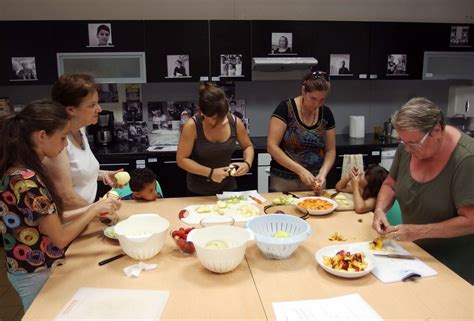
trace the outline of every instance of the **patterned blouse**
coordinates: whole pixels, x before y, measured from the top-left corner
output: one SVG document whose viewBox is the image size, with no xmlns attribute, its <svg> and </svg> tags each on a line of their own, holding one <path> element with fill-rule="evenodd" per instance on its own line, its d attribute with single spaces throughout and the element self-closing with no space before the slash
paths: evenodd
<svg viewBox="0 0 474 321">
<path fill-rule="evenodd" d="M 45 215 L 57 214 L 57 209 L 42 181 L 33 170 L 16 168 L 5 173 L 0 183 L 0 228 L 6 253 L 6 262 L 8 272 L 17 274 L 22 273 L 32 273 L 56 266 L 64 262 L 64 250 L 56 247 L 50 242 L 49 238 L 39 231 L 39 218 Z"/>
<path fill-rule="evenodd" d="M 282 120 L 287 126 L 287 127 L 279 147 L 286 153 L 286 155 L 307 169 L 314 175 L 318 173 L 324 161 L 325 135 L 325 131 L 335 128 L 335 121 L 331 110 L 326 106 L 321 106 L 318 110 L 318 120 L 314 126 L 306 126 L 301 120 L 298 113 L 295 100 L 291 99 L 282 102 L 278 105 L 272 116 Z M 280 177 L 287 179 L 298 179 L 297 175 L 274 160 L 271 160 L 271 173 Z"/>
</svg>

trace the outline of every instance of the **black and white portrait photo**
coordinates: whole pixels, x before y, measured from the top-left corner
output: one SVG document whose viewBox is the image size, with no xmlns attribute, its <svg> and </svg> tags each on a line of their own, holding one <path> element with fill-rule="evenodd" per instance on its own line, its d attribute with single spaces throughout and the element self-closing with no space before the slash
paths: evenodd
<svg viewBox="0 0 474 321">
<path fill-rule="evenodd" d="M 12 70 L 11 81 L 33 81 L 38 80 L 37 75 L 36 68 L 35 57 L 11 57 Z"/>
<path fill-rule="evenodd" d="M 246 118 L 246 113 L 245 100 L 230 100 L 229 103 L 229 111 L 233 114 L 242 119 Z"/>
<path fill-rule="evenodd" d="M 123 121 L 127 122 L 130 121 L 143 121 L 143 118 L 142 103 L 137 101 L 126 101 L 128 102 L 123 102 Z"/>
<path fill-rule="evenodd" d="M 450 41 L 450 47 L 472 47 L 472 44 L 469 43 L 469 26 L 451 26 Z"/>
<path fill-rule="evenodd" d="M 221 61 L 220 68 L 221 72 L 220 76 L 223 77 L 242 77 L 242 55 L 240 54 L 222 54 L 220 55 Z"/>
<path fill-rule="evenodd" d="M 170 78 L 191 77 L 190 74 L 189 55 L 168 55 L 167 58 L 167 64 L 168 76 L 165 78 Z"/>
<path fill-rule="evenodd" d="M 292 33 L 286 33 L 274 32 L 271 36 L 271 54 L 276 55 L 290 55 L 294 54 L 293 49 L 292 51 L 293 38 Z"/>
<path fill-rule="evenodd" d="M 148 145 L 148 135 L 147 123 L 145 122 L 136 121 L 134 122 L 126 122 L 124 128 L 125 126 L 125 129 L 128 133 L 128 140 L 130 143 L 144 145 Z"/>
<path fill-rule="evenodd" d="M 117 84 L 100 84 L 99 99 L 99 103 L 116 103 L 119 101 L 118 98 L 118 91 Z"/>
<path fill-rule="evenodd" d="M 407 55 L 405 54 L 390 54 L 388 55 L 387 66 L 387 75 L 407 75 Z"/>
<path fill-rule="evenodd" d="M 89 43 L 88 47 L 113 47 L 112 38 L 112 28 L 110 23 L 96 23 L 92 24 L 88 24 Z"/>
<path fill-rule="evenodd" d="M 331 54 L 330 57 L 330 75 L 351 76 L 352 74 L 351 70 L 350 69 L 350 55 L 348 54 Z"/>
<path fill-rule="evenodd" d="M 114 122 L 115 140 L 117 142 L 127 142 L 129 141 L 128 130 L 128 126 L 126 123 L 120 122 L 116 122 L 115 124 Z"/>
<path fill-rule="evenodd" d="M 161 101 L 157 102 L 148 102 L 148 118 L 149 122 L 151 121 L 153 130 L 160 129 L 168 129 L 169 125 L 169 116 L 167 115 L 168 107 L 168 103 L 165 101 Z"/>
</svg>

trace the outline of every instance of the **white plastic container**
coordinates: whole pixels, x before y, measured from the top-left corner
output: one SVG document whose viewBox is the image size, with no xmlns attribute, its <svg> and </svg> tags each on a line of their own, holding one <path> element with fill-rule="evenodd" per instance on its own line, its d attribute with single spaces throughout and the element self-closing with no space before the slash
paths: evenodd
<svg viewBox="0 0 474 321">
<path fill-rule="evenodd" d="M 312 235 L 312 228 L 307 222 L 300 218 L 295 216 L 284 214 L 270 214 L 254 218 L 247 223 L 247 227 L 253 232 L 256 243 L 258 247 L 266 257 L 274 259 L 286 259 L 292 255 L 302 241 L 304 241 Z M 283 238 L 277 238 L 273 236 L 278 232 L 285 232 L 290 236 Z"/>
<path fill-rule="evenodd" d="M 157 214 L 136 214 L 115 225 L 114 230 L 117 237 L 124 252 L 129 256 L 138 260 L 143 260 L 151 258 L 159 253 L 163 246 L 164 242 L 165 236 L 170 225 L 168 221 Z"/>
<path fill-rule="evenodd" d="M 245 254 L 248 240 L 254 239 L 252 233 L 248 230 L 238 227 L 217 225 L 193 230 L 187 235 L 187 240 L 193 242 L 195 247 L 198 258 L 202 265 L 209 270 L 216 273 L 224 273 L 232 271 L 239 266 Z M 218 249 L 205 247 L 211 241 L 218 241 L 223 241 L 228 247 Z"/>
</svg>

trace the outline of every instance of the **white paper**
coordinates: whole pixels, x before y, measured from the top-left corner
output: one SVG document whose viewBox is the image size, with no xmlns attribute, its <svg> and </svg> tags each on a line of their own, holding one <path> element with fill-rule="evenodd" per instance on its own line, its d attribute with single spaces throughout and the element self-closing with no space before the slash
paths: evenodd
<svg viewBox="0 0 474 321">
<path fill-rule="evenodd" d="M 146 271 L 155 269 L 157 266 L 157 264 L 148 264 L 140 261 L 139 263 L 126 267 L 123 269 L 125 273 L 128 277 L 135 277 L 135 278 L 139 277 L 142 271 L 144 270 Z"/>
<path fill-rule="evenodd" d="M 133 320 L 148 321 L 159 321 L 169 296 L 169 291 L 141 290 L 98 288 L 80 288 L 74 295 L 72 299 L 67 303 L 59 314 L 55 317 L 54 321 L 129 321 Z"/>
<path fill-rule="evenodd" d="M 429 277 L 437 275 L 437 272 L 425 263 L 417 258 L 413 260 L 394 258 L 375 256 L 376 266 L 372 273 L 375 276 L 383 283 L 401 282 L 404 277 L 413 272 L 418 274 L 422 277 Z M 369 251 L 370 253 L 391 254 L 404 254 L 409 255 L 411 254 L 394 241 L 389 240 L 385 240 L 383 248 L 380 250 L 370 250 L 369 246 L 369 242 L 354 243 L 353 245 L 365 251 Z"/>
<path fill-rule="evenodd" d="M 328 299 L 296 301 L 273 303 L 273 307 L 277 321 L 350 321 L 354 320 L 363 321 L 368 321 L 383 320 L 381 316 L 358 294 L 347 295 Z"/>
</svg>

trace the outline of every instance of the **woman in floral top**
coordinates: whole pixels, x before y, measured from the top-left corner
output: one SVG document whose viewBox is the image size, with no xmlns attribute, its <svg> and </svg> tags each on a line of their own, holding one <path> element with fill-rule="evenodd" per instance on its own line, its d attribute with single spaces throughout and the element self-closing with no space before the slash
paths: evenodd
<svg viewBox="0 0 474 321">
<path fill-rule="evenodd" d="M 19 294 L 26 311 L 46 281 L 52 269 L 64 262 L 64 249 L 87 225 L 90 221 L 104 212 L 113 213 L 120 205 L 117 201 L 105 199 L 88 208 L 86 212 L 66 226 L 62 226 L 62 206 L 42 164 L 44 157 L 56 157 L 67 144 L 66 138 L 69 128 L 69 120 L 66 111 L 47 101 L 37 101 L 29 105 L 19 113 L 7 115 L 0 118 L 0 224 L 0 228 L 6 253 L 7 276 L 13 286 Z"/>
</svg>

